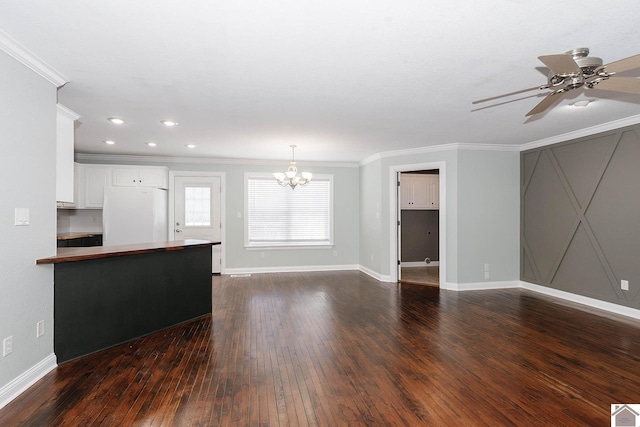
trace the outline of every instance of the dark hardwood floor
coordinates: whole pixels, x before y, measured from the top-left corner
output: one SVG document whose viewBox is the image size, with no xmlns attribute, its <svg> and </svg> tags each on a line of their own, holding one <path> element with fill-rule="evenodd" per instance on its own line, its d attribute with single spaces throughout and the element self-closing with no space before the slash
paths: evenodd
<svg viewBox="0 0 640 427">
<path fill-rule="evenodd" d="M 243 278 L 213 277 L 213 314 L 62 365 L 0 411 L 0 426 L 99 425 L 233 426 L 339 426 L 415 426 L 484 425 L 493 426 L 610 425 L 610 403 L 640 403 L 640 323 L 619 316 L 593 314 L 576 306 L 522 290 L 451 292 L 431 287 L 380 283 L 359 272 L 328 272 L 320 273 L 264 274 Z"/>
<path fill-rule="evenodd" d="M 440 281 L 439 278 L 439 266 L 427 266 L 423 267 L 401 267 L 401 282 L 408 284 L 420 284 L 432 286 L 439 286 Z"/>
</svg>

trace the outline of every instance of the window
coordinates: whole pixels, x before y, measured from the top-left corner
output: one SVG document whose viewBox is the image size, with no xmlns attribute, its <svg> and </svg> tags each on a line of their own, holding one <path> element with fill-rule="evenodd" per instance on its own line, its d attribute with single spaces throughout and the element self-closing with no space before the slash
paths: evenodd
<svg viewBox="0 0 640 427">
<path fill-rule="evenodd" d="M 332 207 L 332 176 L 323 175 L 317 176 L 305 187 L 297 187 L 294 191 L 289 187 L 281 187 L 275 180 L 272 175 L 260 175 L 252 174 L 246 176 L 245 246 L 249 247 L 282 246 L 325 246 L 333 244 Z"/>
<path fill-rule="evenodd" d="M 211 187 L 196 187 L 184 186 L 185 198 L 185 226 L 192 226 L 196 227 L 200 226 L 211 227 Z"/>
</svg>

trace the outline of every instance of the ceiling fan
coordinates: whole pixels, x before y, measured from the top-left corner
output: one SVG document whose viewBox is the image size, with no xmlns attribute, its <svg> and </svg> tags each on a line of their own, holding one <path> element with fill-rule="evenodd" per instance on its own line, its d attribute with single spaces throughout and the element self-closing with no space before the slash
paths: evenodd
<svg viewBox="0 0 640 427">
<path fill-rule="evenodd" d="M 599 89 L 618 92 L 636 94 L 640 95 L 640 78 L 618 76 L 617 74 L 631 69 L 640 68 L 640 54 L 604 65 L 601 58 L 589 57 L 589 48 L 577 48 L 562 54 L 545 55 L 537 58 L 549 68 L 548 80 L 547 84 L 475 101 L 471 104 L 476 104 L 533 90 L 541 90 L 550 89 L 543 100 L 525 115 L 531 116 L 545 111 L 564 94 L 571 90 L 582 87 L 593 89 Z"/>
</svg>

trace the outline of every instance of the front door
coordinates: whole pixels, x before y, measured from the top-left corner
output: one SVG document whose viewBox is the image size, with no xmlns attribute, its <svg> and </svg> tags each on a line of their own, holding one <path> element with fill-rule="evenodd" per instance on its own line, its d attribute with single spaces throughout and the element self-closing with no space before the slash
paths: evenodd
<svg viewBox="0 0 640 427">
<path fill-rule="evenodd" d="M 173 240 L 196 239 L 202 239 L 217 242 L 221 242 L 221 188 L 220 177 L 214 176 L 183 176 L 175 175 L 174 180 L 174 210 L 172 230 Z M 221 273 L 221 245 L 213 245 L 212 250 L 212 273 Z"/>
</svg>

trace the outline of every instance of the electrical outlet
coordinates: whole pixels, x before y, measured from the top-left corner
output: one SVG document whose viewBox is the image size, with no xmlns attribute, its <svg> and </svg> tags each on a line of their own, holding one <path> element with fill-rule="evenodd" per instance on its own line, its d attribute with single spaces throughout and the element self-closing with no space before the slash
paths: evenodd
<svg viewBox="0 0 640 427">
<path fill-rule="evenodd" d="M 484 276 L 485 279 L 489 279 L 490 278 L 490 274 L 489 271 L 485 271 Z"/>
<path fill-rule="evenodd" d="M 629 284 L 628 280 L 621 280 L 621 289 L 624 290 L 629 290 Z"/>
<path fill-rule="evenodd" d="M 333 256 L 336 257 L 337 257 L 338 253 L 337 251 L 333 251 Z"/>
<path fill-rule="evenodd" d="M 44 320 L 40 320 L 42 321 L 37 322 L 36 327 L 36 338 L 38 338 L 44 335 Z"/>
<path fill-rule="evenodd" d="M 13 349 L 13 344 L 12 340 L 13 338 L 14 337 L 10 336 L 3 340 L 3 357 L 5 357 L 12 353 Z"/>
<path fill-rule="evenodd" d="M 484 265 L 484 271 L 487 272 L 489 271 L 489 265 L 490 264 L 486 263 Z"/>
<path fill-rule="evenodd" d="M 260 252 L 260 256 L 261 258 L 265 258 L 265 253 L 264 252 Z"/>
<path fill-rule="evenodd" d="M 374 259 L 374 255 L 372 253 L 370 257 L 371 261 L 375 260 Z"/>
</svg>

